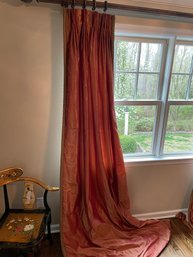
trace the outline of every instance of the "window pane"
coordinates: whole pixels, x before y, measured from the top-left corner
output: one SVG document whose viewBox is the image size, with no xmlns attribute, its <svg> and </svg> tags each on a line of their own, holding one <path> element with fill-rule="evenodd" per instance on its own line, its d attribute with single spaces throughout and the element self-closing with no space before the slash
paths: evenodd
<svg viewBox="0 0 193 257">
<path fill-rule="evenodd" d="M 137 92 L 137 99 L 156 99 L 157 93 L 158 83 L 159 77 L 158 75 L 150 74 L 140 74 L 139 76 Z"/>
<path fill-rule="evenodd" d="M 137 62 L 139 43 L 137 42 L 119 41 L 117 41 L 116 58 L 116 70 L 123 71 L 136 71 L 137 67 Z"/>
<path fill-rule="evenodd" d="M 171 80 L 170 87 L 169 98 L 172 99 L 184 99 L 186 98 L 186 94 L 188 83 L 189 76 L 187 75 L 172 75 Z"/>
<path fill-rule="evenodd" d="M 162 45 L 157 43 L 142 43 L 141 46 L 140 67 L 140 71 L 158 72 L 160 71 L 161 62 L 162 50 Z"/>
<path fill-rule="evenodd" d="M 152 153 L 153 131 L 155 121 L 156 113 L 156 106 L 115 106 L 119 135 L 123 151 L 123 153 L 128 154 L 137 154 Z"/>
<path fill-rule="evenodd" d="M 175 50 L 174 60 L 173 67 L 173 73 L 191 73 L 191 66 L 193 55 L 193 46 L 187 45 L 176 45 Z"/>
<path fill-rule="evenodd" d="M 164 146 L 164 153 L 189 152 L 193 152 L 193 106 L 183 105 L 184 106 L 179 105 L 177 106 L 170 106 L 169 111 L 165 141 Z"/>
<path fill-rule="evenodd" d="M 134 99 L 135 91 L 135 79 L 136 75 L 135 74 L 121 73 L 117 73 L 115 78 L 115 82 L 114 95 L 115 99 L 124 100 Z"/>
</svg>

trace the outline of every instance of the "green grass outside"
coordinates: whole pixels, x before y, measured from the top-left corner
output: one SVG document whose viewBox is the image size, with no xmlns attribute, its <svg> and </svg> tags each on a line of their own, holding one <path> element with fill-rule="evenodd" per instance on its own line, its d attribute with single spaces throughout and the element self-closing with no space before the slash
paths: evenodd
<svg viewBox="0 0 193 257">
<path fill-rule="evenodd" d="M 169 134 L 169 132 L 166 136 L 164 147 L 164 152 L 178 152 L 193 151 L 193 134 L 189 134 L 181 133 Z"/>
<path fill-rule="evenodd" d="M 167 153 L 182 152 L 189 151 L 193 151 L 193 133 L 167 133 L 166 135 L 164 147 L 164 152 Z M 137 153 L 143 152 L 144 153 L 151 153 L 152 151 L 152 135 L 150 134 L 146 134 L 141 133 L 137 134 L 129 135 L 137 142 L 138 146 L 138 148 L 136 152 Z"/>
</svg>

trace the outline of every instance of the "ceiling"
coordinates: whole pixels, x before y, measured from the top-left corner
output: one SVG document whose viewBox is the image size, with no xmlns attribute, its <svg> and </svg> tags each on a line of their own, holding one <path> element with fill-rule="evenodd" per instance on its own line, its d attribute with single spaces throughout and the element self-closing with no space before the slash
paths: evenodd
<svg viewBox="0 0 193 257">
<path fill-rule="evenodd" d="M 118 0 L 120 1 L 114 0 L 110 0 L 107 2 L 111 3 L 115 3 L 128 5 L 137 6 L 156 8 L 159 9 L 172 10 L 184 12 L 188 12 L 193 13 L 193 1 L 191 0 L 183 0 L 185 1 L 179 0 L 163 0 L 159 1 L 153 0 Z M 99 0 L 101 1 L 103 0 Z"/>
</svg>

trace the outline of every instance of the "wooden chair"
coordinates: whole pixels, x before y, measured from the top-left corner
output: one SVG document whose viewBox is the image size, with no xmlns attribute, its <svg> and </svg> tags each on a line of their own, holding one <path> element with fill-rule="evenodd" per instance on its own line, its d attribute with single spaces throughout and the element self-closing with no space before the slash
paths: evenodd
<svg viewBox="0 0 193 257">
<path fill-rule="evenodd" d="M 8 169 L 0 170 L 0 186 L 3 186 L 4 196 L 5 210 L 0 220 L 0 253 L 8 250 L 6 249 L 12 249 L 17 250 L 20 256 L 28 256 L 27 253 L 33 253 L 34 257 L 38 257 L 38 250 L 40 243 L 45 236 L 46 226 L 47 228 L 47 237 L 52 244 L 52 240 L 50 227 L 51 221 L 51 210 L 47 202 L 47 195 L 48 191 L 51 192 L 57 191 L 60 189 L 58 187 L 54 187 L 48 186 L 36 179 L 29 177 L 22 177 L 23 171 L 19 168 L 10 168 Z M 20 182 L 18 181 L 31 182 L 43 188 L 44 190 L 44 194 L 43 198 L 44 204 L 44 208 L 40 209 L 36 208 L 32 209 L 30 208 L 16 209 L 10 208 L 9 201 L 9 197 L 7 187 L 8 183 L 9 184 Z"/>
</svg>

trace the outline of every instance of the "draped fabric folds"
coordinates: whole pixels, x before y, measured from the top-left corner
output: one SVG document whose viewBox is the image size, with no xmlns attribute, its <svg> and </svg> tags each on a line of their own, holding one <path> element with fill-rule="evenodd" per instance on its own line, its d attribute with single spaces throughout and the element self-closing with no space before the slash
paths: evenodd
<svg viewBox="0 0 193 257">
<path fill-rule="evenodd" d="M 114 37 L 114 16 L 83 10 L 64 10 L 65 74 L 65 93 L 61 163 L 61 243 L 64 256 L 71 257 L 156 257 L 166 245 L 170 237 L 170 226 L 168 221 L 150 221 L 142 222 L 131 216 L 126 180 L 126 176 L 121 148 L 118 136 L 114 107 L 113 92 L 113 59 Z"/>
</svg>

